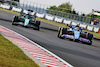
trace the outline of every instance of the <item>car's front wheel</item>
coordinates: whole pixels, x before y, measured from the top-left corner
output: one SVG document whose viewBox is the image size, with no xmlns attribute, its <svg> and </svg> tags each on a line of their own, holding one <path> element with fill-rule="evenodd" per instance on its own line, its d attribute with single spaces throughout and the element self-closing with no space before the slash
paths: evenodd
<svg viewBox="0 0 100 67">
<path fill-rule="evenodd" d="M 61 29 L 61 27 L 59 27 L 57 37 L 61 38 L 59 37 L 61 37 L 61 32 L 62 34 Z"/>
<path fill-rule="evenodd" d="M 19 21 L 18 20 L 18 16 L 14 16 L 12 21 L 12 25 L 15 25 L 15 22 Z"/>
<path fill-rule="evenodd" d="M 59 26 L 57 37 L 62 38 L 60 39 L 64 39 L 64 37 L 62 37 L 63 33 L 63 31 L 66 31 L 64 29 L 66 28 L 60 27 Z"/>
<path fill-rule="evenodd" d="M 37 20 L 36 23 L 37 30 L 40 30 L 40 24 L 41 22 Z"/>
</svg>

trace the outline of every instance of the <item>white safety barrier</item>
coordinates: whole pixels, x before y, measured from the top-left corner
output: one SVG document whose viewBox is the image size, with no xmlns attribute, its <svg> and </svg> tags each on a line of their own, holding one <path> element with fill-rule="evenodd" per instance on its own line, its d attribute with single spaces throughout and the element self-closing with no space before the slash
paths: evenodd
<svg viewBox="0 0 100 67">
<path fill-rule="evenodd" d="M 88 25 L 87 28 L 88 31 L 93 31 L 93 25 Z"/>
<path fill-rule="evenodd" d="M 71 25 L 77 26 L 76 25 L 78 24 L 76 22 L 72 21 Z"/>
<path fill-rule="evenodd" d="M 32 12 L 31 15 L 35 15 L 36 12 Z"/>
<path fill-rule="evenodd" d="M 44 14 L 36 13 L 36 15 L 38 18 L 42 18 L 46 15 Z"/>
<path fill-rule="evenodd" d="M 28 10 L 25 10 L 24 8 L 23 13 L 28 14 Z"/>
<path fill-rule="evenodd" d="M 64 18 L 59 17 L 55 17 L 54 21 L 60 23 L 62 23 L 63 19 Z"/>
<path fill-rule="evenodd" d="M 63 23 L 67 25 L 68 23 L 70 25 L 71 24 L 71 20 L 66 20 L 64 19 Z"/>
<path fill-rule="evenodd" d="M 85 30 L 87 26 L 87 24 L 84 24 L 80 23 L 80 27 L 84 28 Z"/>
<path fill-rule="evenodd" d="M 6 9 L 10 9 L 10 5 L 5 4 L 1 4 L 1 8 Z"/>
<path fill-rule="evenodd" d="M 28 14 L 29 12 L 29 11 L 24 9 L 23 12 L 23 13 Z M 31 15 L 35 15 L 36 12 L 31 12 Z"/>
<path fill-rule="evenodd" d="M 50 20 L 48 21 L 53 21 L 54 17 L 54 16 L 47 14 L 46 13 L 45 19 Z"/>
<path fill-rule="evenodd" d="M 98 26 L 94 26 L 93 30 L 95 33 L 99 32 L 99 27 Z"/>
<path fill-rule="evenodd" d="M 13 11 L 17 12 L 21 12 L 23 10 L 21 8 L 13 7 L 12 10 Z"/>
</svg>

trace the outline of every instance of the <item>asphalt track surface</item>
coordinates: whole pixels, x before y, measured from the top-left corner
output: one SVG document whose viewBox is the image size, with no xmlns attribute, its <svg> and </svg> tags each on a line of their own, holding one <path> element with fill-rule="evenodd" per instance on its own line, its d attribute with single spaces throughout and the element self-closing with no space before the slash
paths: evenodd
<svg viewBox="0 0 100 67">
<path fill-rule="evenodd" d="M 100 41 L 96 40 L 93 40 L 93 44 L 91 46 L 83 43 L 75 42 L 69 40 L 61 39 L 57 38 L 57 31 L 58 27 L 44 22 L 41 23 L 41 27 L 40 31 L 35 30 L 31 28 L 27 28 L 20 26 L 16 26 L 11 24 L 11 21 L 14 14 L 8 13 L 0 10 L 0 25 L 2 25 L 16 32 L 21 34 L 35 42 L 47 49 L 63 59 L 75 67 L 100 67 Z"/>
</svg>

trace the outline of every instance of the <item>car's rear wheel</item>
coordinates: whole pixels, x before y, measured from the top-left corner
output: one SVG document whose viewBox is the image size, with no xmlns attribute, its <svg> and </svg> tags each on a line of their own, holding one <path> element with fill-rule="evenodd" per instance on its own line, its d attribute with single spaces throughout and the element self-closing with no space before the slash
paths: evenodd
<svg viewBox="0 0 100 67">
<path fill-rule="evenodd" d="M 90 40 L 90 44 L 89 42 L 88 45 L 92 45 L 92 42 L 93 34 L 89 33 L 82 33 L 81 32 L 80 37 L 89 39 Z"/>
<path fill-rule="evenodd" d="M 92 40 L 93 36 L 93 34 L 89 33 L 82 33 L 81 32 L 80 37 L 90 39 L 88 40 Z"/>
<path fill-rule="evenodd" d="M 91 40 L 92 40 L 93 36 L 93 34 L 89 33 L 88 34 L 88 39 Z"/>
<path fill-rule="evenodd" d="M 85 38 L 86 38 L 86 33 L 82 33 L 81 32 L 80 37 Z"/>
</svg>

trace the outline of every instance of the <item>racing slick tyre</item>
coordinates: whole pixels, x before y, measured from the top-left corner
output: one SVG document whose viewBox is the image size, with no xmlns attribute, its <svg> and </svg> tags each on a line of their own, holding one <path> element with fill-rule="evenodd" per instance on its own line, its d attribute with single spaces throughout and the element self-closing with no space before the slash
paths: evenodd
<svg viewBox="0 0 100 67">
<path fill-rule="evenodd" d="M 15 22 L 19 21 L 18 20 L 18 16 L 14 16 L 12 21 L 12 25 L 15 25 Z"/>
<path fill-rule="evenodd" d="M 60 35 L 67 34 L 67 28 L 59 27 L 58 33 L 57 36 L 58 37 L 62 39 L 64 39 L 64 37 L 60 37 L 62 36 Z"/>
<path fill-rule="evenodd" d="M 82 33 L 81 32 L 80 37 L 89 39 L 90 41 L 91 42 L 86 44 L 91 45 L 92 45 L 92 42 L 93 34 L 89 33 L 85 32 L 87 33 Z"/>
<path fill-rule="evenodd" d="M 80 37 L 90 39 L 88 40 L 92 40 L 93 36 L 93 34 L 89 33 L 82 33 L 81 32 Z"/>
<path fill-rule="evenodd" d="M 92 45 L 92 40 L 89 44 L 88 42 L 88 45 Z"/>
<path fill-rule="evenodd" d="M 37 29 L 35 30 L 40 30 L 40 24 L 41 22 L 37 20 L 36 23 L 36 24 Z"/>
<path fill-rule="evenodd" d="M 92 41 L 93 35 L 94 34 L 88 33 L 88 39 L 90 40 L 90 44 L 89 42 L 88 45 L 92 45 Z"/>
<path fill-rule="evenodd" d="M 91 40 L 92 40 L 93 36 L 93 34 L 89 33 L 88 34 L 88 39 Z"/>
<path fill-rule="evenodd" d="M 80 37 L 85 38 L 86 38 L 86 33 L 82 33 L 81 32 Z"/>
<path fill-rule="evenodd" d="M 60 27 L 59 28 L 58 33 L 57 37 L 58 37 L 62 39 L 64 38 L 60 36 L 63 34 L 62 33 L 62 29 L 64 28 Z"/>
<path fill-rule="evenodd" d="M 59 27 L 57 37 L 59 37 L 60 39 L 61 33 L 61 27 Z"/>
<path fill-rule="evenodd" d="M 37 20 L 36 23 L 37 27 L 38 26 L 40 25 L 40 21 Z"/>
<path fill-rule="evenodd" d="M 68 32 L 68 28 L 62 28 L 62 34 L 67 34 Z"/>
</svg>

